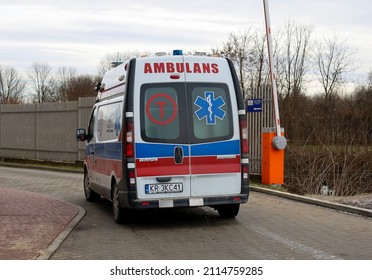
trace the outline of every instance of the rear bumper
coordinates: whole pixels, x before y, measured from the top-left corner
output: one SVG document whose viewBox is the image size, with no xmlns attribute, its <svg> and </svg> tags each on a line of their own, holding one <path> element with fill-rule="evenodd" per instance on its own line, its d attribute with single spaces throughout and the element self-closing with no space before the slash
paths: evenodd
<svg viewBox="0 0 372 280">
<path fill-rule="evenodd" d="M 148 200 L 138 199 L 128 200 L 128 193 L 124 192 L 119 192 L 120 203 L 122 206 L 134 209 L 142 209 L 165 208 L 192 207 L 208 206 L 213 207 L 220 205 L 233 204 L 240 204 L 248 202 L 249 192 L 246 194 L 241 194 L 225 196 L 194 197 L 171 199 L 154 199 Z"/>
</svg>

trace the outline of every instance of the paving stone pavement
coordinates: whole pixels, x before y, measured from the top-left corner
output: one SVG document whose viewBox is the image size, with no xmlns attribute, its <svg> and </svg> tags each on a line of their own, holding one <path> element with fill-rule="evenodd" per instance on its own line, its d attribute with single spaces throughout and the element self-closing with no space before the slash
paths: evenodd
<svg viewBox="0 0 372 280">
<path fill-rule="evenodd" d="M 5 260 L 21 260 L 36 259 L 44 255 L 47 249 L 79 212 L 79 208 L 71 204 L 45 195 L 7 188 L 0 188 L 0 259 Z"/>
<path fill-rule="evenodd" d="M 0 239 L 0 259 L 49 259 L 57 260 L 88 259 L 92 260 L 117 259 L 247 259 L 372 259 L 372 235 L 372 219 L 345 213 L 299 202 L 264 194 L 252 192 L 249 202 L 243 205 L 237 218 L 232 220 L 220 219 L 215 211 L 209 208 L 175 209 L 145 213 L 139 212 L 137 221 L 130 225 L 118 225 L 113 222 L 110 202 L 103 200 L 97 203 L 90 203 L 85 200 L 82 186 L 83 174 L 59 173 L 39 170 L 7 168 L 0 166 Z M 13 242 L 8 236 L 17 237 L 21 242 Z M 6 248 L 1 244 L 5 239 Z"/>
<path fill-rule="evenodd" d="M 55 180 L 56 173 L 33 169 L 23 169 L 4 167 L 0 166 L 0 260 L 19 260 L 48 259 L 59 246 L 75 226 L 85 215 L 85 210 L 78 203 L 74 203 L 73 197 L 76 195 L 71 190 L 75 184 L 76 188 L 80 190 L 80 185 L 76 185 L 77 179 L 83 176 L 79 174 L 63 173 L 57 173 L 62 180 Z"/>
</svg>

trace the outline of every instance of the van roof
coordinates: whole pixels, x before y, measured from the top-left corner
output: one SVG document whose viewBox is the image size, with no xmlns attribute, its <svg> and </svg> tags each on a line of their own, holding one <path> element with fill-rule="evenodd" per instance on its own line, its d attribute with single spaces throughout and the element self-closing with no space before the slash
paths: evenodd
<svg viewBox="0 0 372 280">
<path fill-rule="evenodd" d="M 125 81 L 126 70 L 127 66 L 127 62 L 125 62 L 115 67 L 104 74 L 101 84 L 101 88 L 103 88 L 106 90 L 122 83 Z"/>
</svg>

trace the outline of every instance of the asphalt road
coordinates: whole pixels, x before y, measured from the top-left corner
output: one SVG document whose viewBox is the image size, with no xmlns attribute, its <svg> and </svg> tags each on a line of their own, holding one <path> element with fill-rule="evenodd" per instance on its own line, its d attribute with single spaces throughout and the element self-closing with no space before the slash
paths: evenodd
<svg viewBox="0 0 372 280">
<path fill-rule="evenodd" d="M 336 259 L 372 259 L 372 219 L 333 210 L 260 193 L 251 192 L 249 202 L 242 206 L 238 217 L 232 220 L 221 219 L 213 209 L 207 208 L 179 209 L 167 209 L 160 211 L 140 212 L 136 214 L 136 221 L 129 225 L 118 225 L 113 221 L 110 202 L 103 200 L 97 203 L 86 202 L 83 194 L 82 175 L 38 170 L 18 169 L 0 167 L 0 187 L 12 188 L 41 193 L 59 198 L 85 208 L 87 213 L 50 259 L 83 259 L 87 260 L 122 259 L 223 259 L 273 260 L 300 259 L 310 260 L 323 259 L 331 260 Z"/>
</svg>

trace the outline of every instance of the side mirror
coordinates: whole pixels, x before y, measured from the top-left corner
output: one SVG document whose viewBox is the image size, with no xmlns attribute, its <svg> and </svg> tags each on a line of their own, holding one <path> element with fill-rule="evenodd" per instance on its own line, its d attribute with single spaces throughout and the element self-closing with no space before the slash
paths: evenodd
<svg viewBox="0 0 372 280">
<path fill-rule="evenodd" d="M 87 139 L 86 130 L 83 128 L 79 128 L 78 130 L 77 128 L 76 138 L 77 136 L 77 141 L 86 141 Z"/>
</svg>

